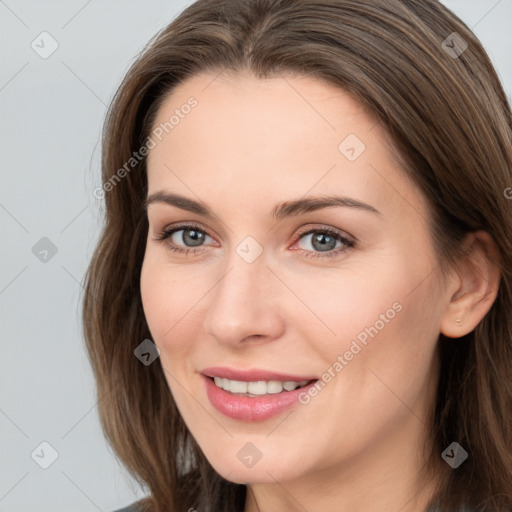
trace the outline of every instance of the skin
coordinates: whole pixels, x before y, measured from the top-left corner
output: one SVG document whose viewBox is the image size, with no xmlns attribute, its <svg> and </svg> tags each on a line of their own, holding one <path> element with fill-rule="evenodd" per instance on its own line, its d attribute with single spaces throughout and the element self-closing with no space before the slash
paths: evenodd
<svg viewBox="0 0 512 512">
<path fill-rule="evenodd" d="M 345 91 L 312 78 L 297 76 L 261 80 L 247 74 L 220 75 L 196 75 L 179 86 L 163 103 L 154 126 L 165 121 L 193 95 L 199 103 L 148 155 L 148 194 L 170 191 L 207 204 L 215 215 L 212 219 L 157 201 L 148 206 L 149 233 L 141 277 L 141 293 L 146 318 L 172 395 L 186 424 L 215 470 L 230 481 L 249 484 L 246 512 L 304 511 L 323 512 L 424 511 L 435 482 L 419 482 L 429 412 L 433 403 L 438 375 L 437 342 L 440 331 L 456 339 L 473 328 L 492 304 L 497 277 L 479 251 L 488 241 L 483 234 L 468 240 L 468 252 L 479 257 L 481 271 L 441 275 L 429 230 L 429 208 L 424 196 L 399 166 L 384 130 Z M 398 302 L 402 308 L 307 405 L 298 404 L 279 415 L 261 422 L 245 422 L 225 417 L 210 404 L 199 372 L 206 367 L 220 365 L 244 369 L 261 368 L 292 374 L 321 376 L 350 348 L 352 341 Z M 346 207 L 332 207 L 274 221 L 270 213 L 277 203 L 309 196 L 342 195 L 369 204 L 381 213 Z M 163 242 L 155 241 L 162 230 L 184 221 L 194 223 L 207 234 L 198 254 L 173 254 L 171 245 L 192 247 L 184 229 Z M 330 252 L 346 247 L 333 258 L 323 257 L 311 234 L 300 238 L 297 233 L 329 227 L 357 241 L 351 249 L 338 241 Z M 350 134 L 356 134 L 367 148 L 355 161 L 349 161 L 337 147 Z M 250 264 L 241 258 L 235 248 L 250 235 L 264 251 Z M 263 457 L 249 469 L 236 456 L 247 442 L 254 443 Z"/>
</svg>

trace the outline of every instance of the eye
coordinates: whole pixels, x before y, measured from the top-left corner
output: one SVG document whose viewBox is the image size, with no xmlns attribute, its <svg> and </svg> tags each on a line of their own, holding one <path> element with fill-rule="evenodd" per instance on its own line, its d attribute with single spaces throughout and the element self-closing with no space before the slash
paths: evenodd
<svg viewBox="0 0 512 512">
<path fill-rule="evenodd" d="M 299 233 L 299 242 L 302 242 L 310 237 L 308 245 L 314 249 L 312 250 L 306 250 L 304 256 L 310 258 L 317 258 L 334 257 L 339 255 L 355 245 L 355 241 L 338 231 L 327 227 L 322 228 L 312 229 Z M 338 247 L 335 246 L 339 243 Z"/>
<path fill-rule="evenodd" d="M 197 226 L 192 224 L 186 224 L 164 229 L 159 234 L 155 240 L 161 242 L 168 241 L 169 249 L 174 252 L 186 254 L 190 253 L 203 252 L 201 248 L 203 243 L 207 238 L 211 238 L 206 232 Z M 184 247 L 180 246 L 178 242 L 185 243 Z"/>
<path fill-rule="evenodd" d="M 351 248 L 355 245 L 355 241 L 337 230 L 327 227 L 306 230 L 298 233 L 300 243 L 311 237 L 309 242 L 313 250 L 300 248 L 306 258 L 325 258 L 337 256 Z M 204 252 L 203 246 L 207 238 L 213 239 L 202 229 L 196 225 L 192 224 L 183 224 L 176 226 L 172 226 L 161 231 L 155 240 L 161 242 L 166 242 L 169 248 L 172 252 L 181 254 L 198 253 Z M 184 243 L 183 247 L 180 243 Z"/>
</svg>

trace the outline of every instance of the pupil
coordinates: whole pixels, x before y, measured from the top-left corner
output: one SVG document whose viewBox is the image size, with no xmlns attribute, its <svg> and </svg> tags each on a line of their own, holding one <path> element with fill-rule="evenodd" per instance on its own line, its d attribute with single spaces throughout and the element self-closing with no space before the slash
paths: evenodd
<svg viewBox="0 0 512 512">
<path fill-rule="evenodd" d="M 185 242 L 187 243 L 187 239 L 186 241 L 185 238 L 188 238 L 188 242 L 192 242 L 189 245 L 196 246 L 200 245 L 204 236 L 202 233 L 196 230 L 192 229 L 191 229 L 184 232 L 184 241 Z"/>
<path fill-rule="evenodd" d="M 336 241 L 332 236 L 324 234 L 317 234 L 313 239 L 313 246 L 321 251 L 325 251 L 336 248 L 335 247 Z M 317 241 L 320 245 L 316 246 L 315 244 Z M 329 246 L 329 242 L 330 240 L 331 244 Z M 327 238 L 327 243 L 326 241 Z"/>
</svg>

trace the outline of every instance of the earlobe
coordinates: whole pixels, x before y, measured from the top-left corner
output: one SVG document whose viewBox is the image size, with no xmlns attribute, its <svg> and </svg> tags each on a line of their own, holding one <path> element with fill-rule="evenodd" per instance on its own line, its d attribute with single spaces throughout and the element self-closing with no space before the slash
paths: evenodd
<svg viewBox="0 0 512 512">
<path fill-rule="evenodd" d="M 489 311 L 497 296 L 500 280 L 499 251 L 493 239 L 487 232 L 479 231 L 469 234 L 466 240 L 466 248 L 464 256 L 458 264 L 452 287 L 446 290 L 451 296 L 441 322 L 440 330 L 443 335 L 450 338 L 459 338 L 473 331 Z"/>
</svg>

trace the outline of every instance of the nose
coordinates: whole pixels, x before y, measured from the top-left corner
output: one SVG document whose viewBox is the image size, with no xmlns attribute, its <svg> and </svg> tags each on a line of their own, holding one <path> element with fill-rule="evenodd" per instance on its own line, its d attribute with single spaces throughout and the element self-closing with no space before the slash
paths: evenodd
<svg viewBox="0 0 512 512">
<path fill-rule="evenodd" d="M 279 286 L 284 287 L 268 268 L 263 256 L 251 263 L 246 263 L 235 254 L 227 270 L 210 293 L 210 302 L 204 322 L 204 327 L 207 333 L 219 343 L 236 347 L 244 345 L 249 342 L 264 343 L 278 338 L 282 335 L 284 328 L 284 320 L 281 315 Z"/>
</svg>

